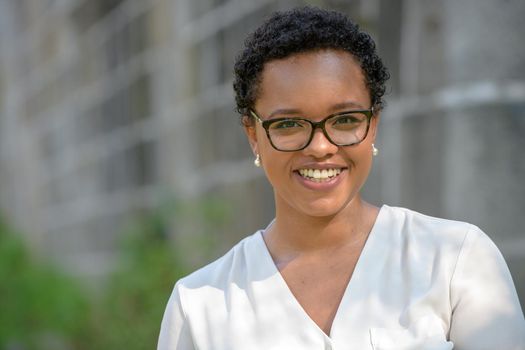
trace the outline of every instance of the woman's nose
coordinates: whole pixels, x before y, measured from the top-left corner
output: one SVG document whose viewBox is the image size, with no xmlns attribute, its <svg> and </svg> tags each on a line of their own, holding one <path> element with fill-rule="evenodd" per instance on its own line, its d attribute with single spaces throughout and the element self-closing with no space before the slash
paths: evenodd
<svg viewBox="0 0 525 350">
<path fill-rule="evenodd" d="M 336 153 L 338 149 L 338 146 L 333 144 L 326 136 L 321 128 L 316 128 L 313 135 L 312 139 L 308 146 L 304 150 L 305 154 L 317 158 L 322 158 Z"/>
</svg>

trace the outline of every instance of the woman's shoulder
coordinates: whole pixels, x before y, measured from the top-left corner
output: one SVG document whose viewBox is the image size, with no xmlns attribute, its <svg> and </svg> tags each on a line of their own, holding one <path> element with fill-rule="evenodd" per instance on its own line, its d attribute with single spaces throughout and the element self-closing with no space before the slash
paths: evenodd
<svg viewBox="0 0 525 350">
<path fill-rule="evenodd" d="M 253 234 L 244 238 L 236 244 L 226 253 L 214 261 L 200 268 L 186 276 L 180 279 L 177 283 L 178 287 L 183 287 L 191 289 L 196 289 L 204 286 L 213 288 L 222 289 L 233 279 L 241 279 L 245 273 L 248 260 L 256 258 L 257 255 L 261 254 L 260 240 L 260 230 Z"/>
<path fill-rule="evenodd" d="M 480 228 L 473 224 L 466 222 L 436 217 L 424 214 L 407 208 L 390 206 L 384 205 L 382 209 L 386 212 L 385 219 L 389 222 L 388 227 L 395 228 L 400 236 L 408 236 L 414 239 L 420 239 L 436 243 L 457 243 L 461 244 L 468 236 L 487 236 Z"/>
<path fill-rule="evenodd" d="M 389 247 L 396 247 L 400 252 L 411 253 L 425 251 L 428 256 L 447 260 L 452 264 L 458 261 L 461 255 L 466 255 L 473 249 L 481 249 L 490 251 L 497 256 L 501 254 L 491 238 L 477 226 L 466 222 L 435 217 L 420 213 L 410 209 L 398 207 L 383 206 L 380 214 L 382 218 L 379 224 L 382 238 Z"/>
</svg>

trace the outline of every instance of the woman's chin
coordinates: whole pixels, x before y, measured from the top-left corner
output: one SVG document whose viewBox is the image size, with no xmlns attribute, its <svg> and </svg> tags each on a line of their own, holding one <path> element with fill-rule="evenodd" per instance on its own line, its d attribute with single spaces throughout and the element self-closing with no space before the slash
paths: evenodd
<svg viewBox="0 0 525 350">
<path fill-rule="evenodd" d="M 335 216 L 341 212 L 346 207 L 347 201 L 343 202 L 339 200 L 331 199 L 319 199 L 297 206 L 296 209 L 305 216 L 308 216 L 314 218 L 329 218 Z"/>
</svg>

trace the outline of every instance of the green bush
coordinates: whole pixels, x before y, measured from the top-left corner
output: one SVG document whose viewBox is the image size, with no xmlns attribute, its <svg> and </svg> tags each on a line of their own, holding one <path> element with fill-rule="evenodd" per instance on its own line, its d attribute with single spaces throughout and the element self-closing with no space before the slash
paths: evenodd
<svg viewBox="0 0 525 350">
<path fill-rule="evenodd" d="M 20 235 L 15 234 L 4 222 L 0 222 L 0 349 L 7 349 L 83 349 L 85 330 L 88 324 L 89 305 L 80 287 L 69 278 L 51 266 L 33 260 L 24 245 Z"/>
<path fill-rule="evenodd" d="M 120 265 L 116 272 L 111 275 L 107 291 L 95 308 L 93 323 L 94 340 L 92 344 L 92 349 L 154 349 L 156 344 L 163 312 L 175 280 L 185 272 L 166 239 L 164 222 L 153 217 L 136 224 L 132 232 L 128 233 L 124 242 L 120 258 Z"/>
<path fill-rule="evenodd" d="M 71 276 L 67 276 L 52 268 L 32 260 L 19 235 L 14 234 L 4 225 L 0 224 L 0 349 L 32 350 L 89 349 L 99 350 L 120 349 L 155 349 L 165 307 L 175 282 L 192 268 L 211 257 L 217 238 L 213 233 L 230 224 L 231 211 L 218 197 L 201 200 L 167 205 L 134 221 L 122 235 L 123 239 L 118 255 L 118 263 L 115 271 L 108 276 L 108 283 L 101 289 L 102 293 L 97 297 L 88 299 Z M 186 232 L 184 236 L 169 234 L 174 227 Z M 202 261 L 196 262 L 191 260 L 197 256 Z M 179 241 L 170 238 L 180 237 Z"/>
<path fill-rule="evenodd" d="M 199 254 L 205 260 L 212 254 L 215 241 L 214 230 L 228 224 L 231 214 L 229 207 L 219 198 L 212 197 L 199 200 L 180 202 L 163 206 L 155 212 L 135 221 L 123 236 L 119 268 L 111 275 L 106 293 L 95 309 L 92 349 L 124 349 L 128 350 L 156 348 L 162 318 L 167 302 L 176 280 L 189 272 L 193 257 Z M 188 231 L 180 241 L 184 241 L 183 247 L 177 245 L 177 240 L 171 239 L 181 236 L 169 234 L 175 228 L 179 230 Z"/>
</svg>

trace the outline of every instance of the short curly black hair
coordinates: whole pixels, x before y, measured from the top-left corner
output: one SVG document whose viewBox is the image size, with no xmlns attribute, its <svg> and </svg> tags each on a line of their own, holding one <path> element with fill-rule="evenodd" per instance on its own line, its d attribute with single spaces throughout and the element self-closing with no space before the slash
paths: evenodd
<svg viewBox="0 0 525 350">
<path fill-rule="evenodd" d="M 244 48 L 236 58 L 234 69 L 235 78 L 233 86 L 235 92 L 236 108 L 242 118 L 249 115 L 249 110 L 254 107 L 257 96 L 260 76 L 266 63 L 272 60 L 288 57 L 295 54 L 323 49 L 333 49 L 347 51 L 357 59 L 363 71 L 373 106 L 377 111 L 384 107 L 383 96 L 385 92 L 385 84 L 389 77 L 389 73 L 376 52 L 376 46 L 369 34 L 361 31 L 358 26 L 342 13 L 313 7 L 307 6 L 282 12 L 275 12 L 257 29 L 248 36 L 244 44 Z"/>
</svg>

